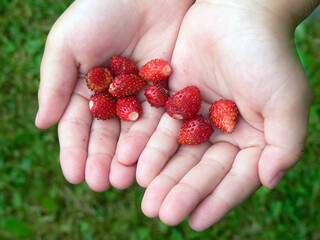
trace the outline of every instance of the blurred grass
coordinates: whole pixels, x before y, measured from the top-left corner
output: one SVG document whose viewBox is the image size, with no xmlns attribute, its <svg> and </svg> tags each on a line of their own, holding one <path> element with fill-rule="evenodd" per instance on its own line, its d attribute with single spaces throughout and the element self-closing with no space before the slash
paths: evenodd
<svg viewBox="0 0 320 240">
<path fill-rule="evenodd" d="M 37 109 L 37 91 L 39 80 L 39 69 L 46 37 L 53 23 L 72 1 L 40 0 L 17 1 L 19 0 L 1 0 L 0 7 L 0 63 L 1 67 L 0 82 L 0 200 L 0 239 L 166 239 L 170 240 L 189 239 L 309 239 L 316 240 L 320 239 L 320 169 L 319 165 L 320 145 L 320 22 L 305 22 L 297 29 L 295 37 L 300 58 L 310 80 L 314 97 L 311 108 L 309 133 L 304 157 L 294 169 L 287 173 L 284 179 L 276 189 L 272 191 L 262 188 L 248 200 L 209 230 L 199 233 L 192 231 L 185 222 L 175 227 L 169 227 L 163 224 L 157 219 L 149 219 L 142 214 L 140 207 L 143 190 L 136 185 L 128 190 L 121 191 L 113 189 L 103 193 L 94 193 L 84 184 L 75 186 L 65 182 L 60 169 L 58 155 L 59 150 L 56 127 L 43 131 L 34 128 L 34 119 Z"/>
</svg>

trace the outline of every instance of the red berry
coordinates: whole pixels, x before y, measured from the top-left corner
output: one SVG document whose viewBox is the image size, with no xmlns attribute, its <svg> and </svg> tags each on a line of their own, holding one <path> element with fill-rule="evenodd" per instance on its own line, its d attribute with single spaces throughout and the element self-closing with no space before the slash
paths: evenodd
<svg viewBox="0 0 320 240">
<path fill-rule="evenodd" d="M 115 76 L 132 74 L 137 75 L 139 71 L 135 63 L 129 59 L 125 57 L 119 56 L 113 56 L 110 61 L 110 67 Z"/>
<path fill-rule="evenodd" d="M 152 85 L 149 85 L 145 90 L 145 95 L 150 105 L 154 107 L 161 107 L 165 106 L 165 104 L 169 96 L 169 91 L 165 88 L 160 85 L 161 84 L 156 84 Z"/>
<path fill-rule="evenodd" d="M 225 100 L 221 99 L 221 100 L 215 102 L 210 108 L 210 112 L 209 114 L 210 118 L 215 126 L 222 131 L 226 132 L 227 134 L 232 133 L 235 129 L 238 119 L 238 109 L 236 105 L 233 101 L 229 100 Z"/>
<path fill-rule="evenodd" d="M 171 75 L 172 71 L 172 69 L 168 62 L 162 59 L 153 59 L 142 66 L 139 72 L 139 76 L 149 81 L 156 82 L 161 82 L 165 80 Z"/>
<path fill-rule="evenodd" d="M 156 83 L 156 84 L 161 86 L 166 89 L 168 89 L 169 88 L 168 83 L 168 79 L 165 80 L 158 83 Z"/>
<path fill-rule="evenodd" d="M 179 133 L 178 138 L 178 143 L 184 145 L 193 145 L 200 144 L 209 140 L 213 132 L 213 128 L 211 124 L 208 119 L 205 118 L 201 115 L 197 115 L 192 118 L 186 121 L 182 126 Z"/>
<path fill-rule="evenodd" d="M 98 119 L 104 120 L 112 118 L 116 116 L 116 100 L 108 93 L 97 93 L 93 95 L 92 95 L 89 100 L 89 108 L 93 116 Z"/>
<path fill-rule="evenodd" d="M 172 117 L 176 119 L 185 119 L 183 120 L 189 119 L 195 115 L 199 110 L 201 106 L 201 97 L 199 89 L 195 86 L 189 86 L 185 88 L 177 92 L 177 93 L 170 97 L 168 99 L 165 106 L 166 106 L 167 113 Z"/>
<path fill-rule="evenodd" d="M 96 92 L 104 92 L 108 91 L 109 87 L 113 80 L 113 77 L 110 70 L 106 67 L 95 67 L 91 69 L 90 69 L 86 75 L 87 76 L 85 76 L 88 88 Z"/>
<path fill-rule="evenodd" d="M 138 119 L 142 113 L 142 108 L 140 103 L 136 97 L 132 96 L 127 96 L 129 97 L 126 97 L 118 99 L 117 104 L 117 115 L 124 121 L 134 121 L 138 120 Z"/>
<path fill-rule="evenodd" d="M 113 82 L 109 87 L 109 91 L 114 97 L 118 97 L 119 98 L 135 94 L 136 93 L 142 89 L 147 85 L 147 81 L 136 75 L 131 74 L 129 75 L 121 75 L 116 77 Z"/>
</svg>

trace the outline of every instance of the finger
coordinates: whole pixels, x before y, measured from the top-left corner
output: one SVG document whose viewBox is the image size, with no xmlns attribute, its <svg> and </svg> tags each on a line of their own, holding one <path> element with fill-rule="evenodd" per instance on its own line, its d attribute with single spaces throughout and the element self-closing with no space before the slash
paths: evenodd
<svg viewBox="0 0 320 240">
<path fill-rule="evenodd" d="M 91 127 L 92 117 L 88 107 L 88 101 L 80 91 L 75 91 L 71 98 L 70 103 L 68 106 L 59 123 L 58 130 L 59 139 L 60 147 L 60 161 L 63 173 L 65 177 L 70 183 L 77 184 L 82 182 L 85 178 L 85 166 L 88 153 L 87 151 L 88 147 L 89 132 Z"/>
<path fill-rule="evenodd" d="M 200 162 L 187 173 L 176 186 L 173 187 L 164 200 L 161 206 L 159 214 L 161 221 L 168 225 L 175 225 L 183 221 L 188 215 L 199 203 L 203 199 L 214 190 L 214 189 L 229 171 L 237 153 L 240 150 L 232 144 L 222 142 L 214 145 L 206 151 Z"/>
<path fill-rule="evenodd" d="M 68 104 L 76 82 L 78 73 L 77 66 L 73 54 L 64 40 L 64 36 L 57 23 L 52 29 L 47 40 L 43 58 L 41 63 L 40 78 L 41 79 L 38 93 L 39 103 L 39 107 L 36 119 L 36 126 L 40 128 L 47 128 L 55 124 L 60 119 Z"/>
<path fill-rule="evenodd" d="M 118 189 L 125 189 L 129 187 L 134 183 L 136 170 L 136 164 L 134 164 L 130 166 L 124 165 L 119 162 L 116 155 L 115 155 L 111 163 L 111 166 L 109 179 L 112 186 Z"/>
<path fill-rule="evenodd" d="M 152 180 L 162 169 L 166 163 L 178 148 L 177 138 L 179 130 L 183 122 L 172 118 L 167 114 L 165 113 L 161 119 L 158 126 L 156 130 L 151 137 L 141 155 L 138 161 L 136 177 L 138 184 L 146 188 Z"/>
<path fill-rule="evenodd" d="M 114 187 L 118 189 L 124 189 L 128 188 L 131 184 L 133 184 L 135 178 L 135 174 L 136 164 L 131 165 L 129 166 L 121 164 L 118 159 L 117 152 L 116 150 L 115 155 L 114 155 L 111 162 L 109 178 L 110 184 Z M 123 138 L 125 135 L 129 130 L 134 123 L 132 122 L 126 122 L 120 121 L 120 126 L 121 132 L 118 139 L 118 144 L 123 141 Z"/>
<path fill-rule="evenodd" d="M 181 146 L 178 151 L 170 160 L 165 167 L 157 177 L 151 182 L 146 191 L 143 198 L 141 206 L 143 211 L 146 216 L 151 217 L 157 217 L 159 213 L 160 206 L 168 193 L 183 177 L 187 172 L 199 162 L 203 153 L 207 150 L 211 143 L 204 143 L 199 145 L 193 146 Z"/>
<path fill-rule="evenodd" d="M 117 146 L 117 157 L 120 164 L 127 165 L 131 165 L 136 163 L 141 153 L 145 147 L 152 134 L 155 130 L 159 122 L 161 117 L 164 113 L 164 109 L 160 109 L 153 107 L 151 107 L 149 103 L 145 101 L 142 104 L 143 112 L 141 116 L 137 121 L 130 125 L 129 130 L 121 132 L 121 139 Z M 121 124 L 127 124 L 126 122 Z"/>
<path fill-rule="evenodd" d="M 109 176 L 111 161 L 114 155 L 119 134 L 119 119 L 112 119 L 104 121 L 94 119 L 92 125 L 90 135 L 88 150 L 88 156 L 86 164 L 85 174 L 85 178 L 88 185 L 92 190 L 99 192 L 107 190 L 110 187 Z"/>
<path fill-rule="evenodd" d="M 240 204 L 257 190 L 260 186 L 257 167 L 258 167 L 258 160 L 261 154 L 261 148 L 257 147 L 242 149 L 237 155 L 229 172 L 218 185 L 211 194 L 206 197 L 195 209 L 191 214 L 189 218 L 189 224 L 195 231 L 201 231 L 213 225 L 221 219 L 234 208 Z"/>
<path fill-rule="evenodd" d="M 277 100 L 271 101 L 266 108 L 264 113 L 265 121 L 265 136 L 267 144 L 259 162 L 259 176 L 262 183 L 265 187 L 272 189 L 279 183 L 285 171 L 289 170 L 292 167 L 299 161 L 303 153 L 307 131 L 310 105 L 310 100 L 309 87 L 302 83 L 294 87 L 286 87 L 282 94 L 281 100 Z"/>
</svg>

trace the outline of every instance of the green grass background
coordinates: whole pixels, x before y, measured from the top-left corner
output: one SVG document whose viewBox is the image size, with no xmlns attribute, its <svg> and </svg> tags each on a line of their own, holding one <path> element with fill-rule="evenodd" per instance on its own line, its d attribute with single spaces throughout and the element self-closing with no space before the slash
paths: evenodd
<svg viewBox="0 0 320 240">
<path fill-rule="evenodd" d="M 137 184 L 127 190 L 121 191 L 114 189 L 101 193 L 94 193 L 84 184 L 71 186 L 62 176 L 58 158 L 59 150 L 56 127 L 46 130 L 39 130 L 34 127 L 34 119 L 37 109 L 37 92 L 39 81 L 39 68 L 47 35 L 53 23 L 72 1 L 38 0 L 19 1 L 15 0 L 0 0 L 0 125 L 0 239 L 151 239 L 166 239 L 170 240 L 189 239 L 307 239 L 320 240 L 320 169 L 319 165 L 320 143 L 320 23 L 316 21 L 305 22 L 298 27 L 295 37 L 301 60 L 308 75 L 314 96 L 311 109 L 309 134 L 304 157 L 285 177 L 278 187 L 272 191 L 262 188 L 244 203 L 211 228 L 201 233 L 197 233 L 189 228 L 186 221 L 175 227 L 166 226 L 157 219 L 149 219 L 142 214 L 140 207 L 143 191 Z"/>
</svg>

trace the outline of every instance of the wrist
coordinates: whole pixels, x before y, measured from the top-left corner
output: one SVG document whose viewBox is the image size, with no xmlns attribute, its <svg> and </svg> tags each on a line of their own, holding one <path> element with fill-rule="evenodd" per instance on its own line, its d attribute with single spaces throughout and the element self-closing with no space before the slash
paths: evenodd
<svg viewBox="0 0 320 240">
<path fill-rule="evenodd" d="M 262 17 L 266 19 L 267 23 L 270 20 L 275 21 L 280 24 L 286 27 L 295 29 L 300 22 L 304 20 L 316 7 L 320 5 L 320 0 L 240 0 L 196 0 L 196 2 L 203 2 L 212 3 L 216 5 L 229 5 L 232 7 L 238 7 L 258 12 L 258 13 L 263 15 Z"/>
<path fill-rule="evenodd" d="M 277 0 L 273 0 L 271 1 L 265 1 L 265 4 L 271 4 L 271 9 L 279 15 L 289 15 L 288 23 L 290 23 L 292 28 L 298 27 L 296 26 L 312 13 L 313 9 L 314 11 L 320 3 L 320 0 L 289 0 L 281 1 Z"/>
</svg>

